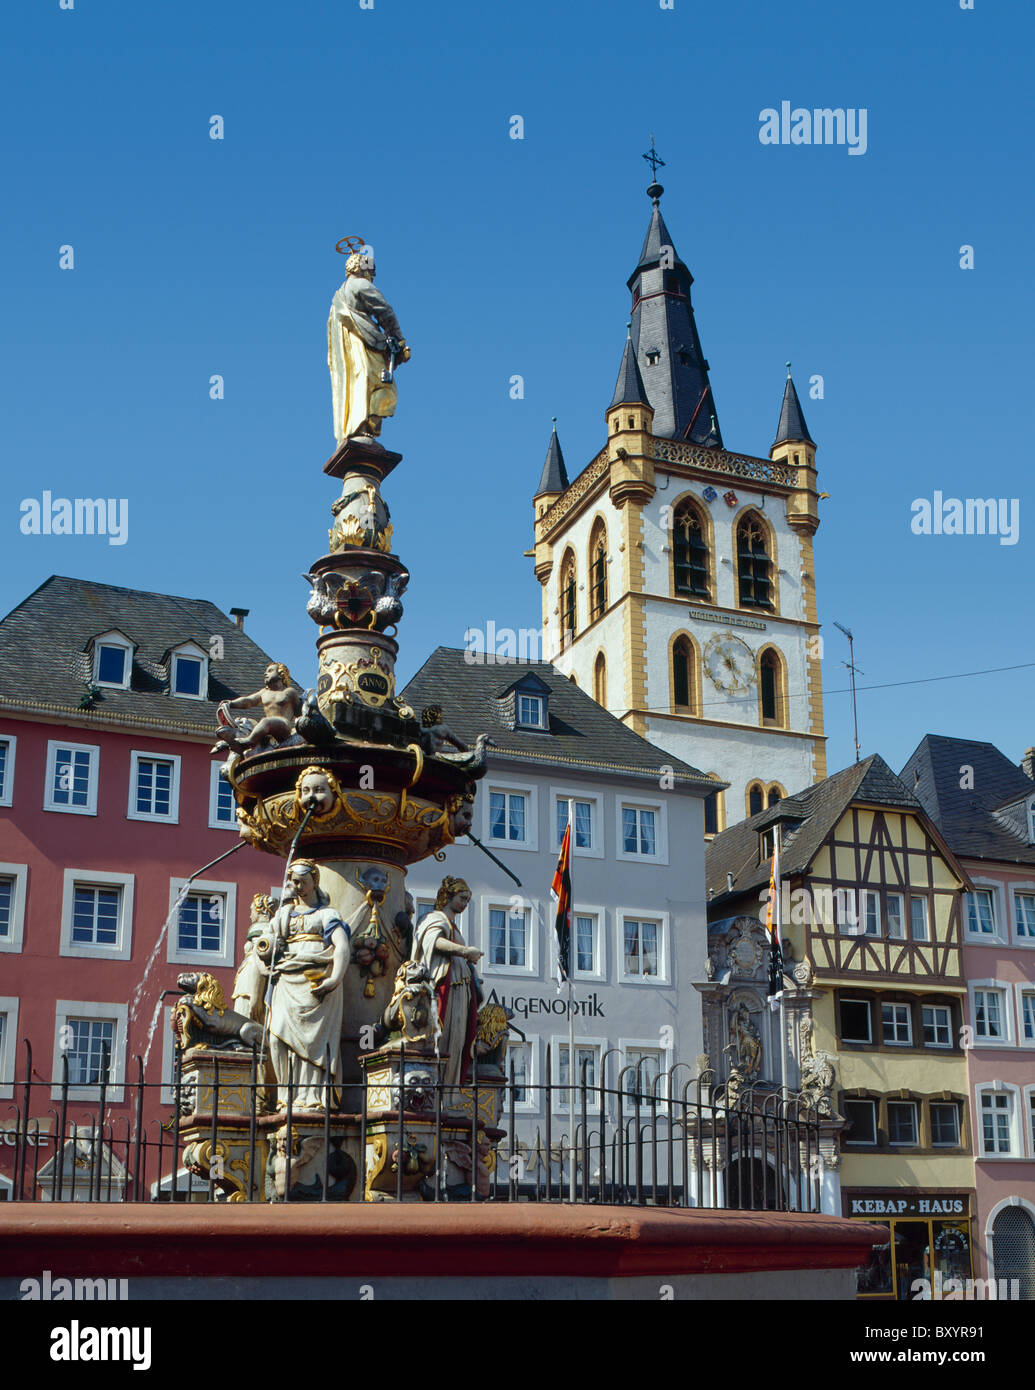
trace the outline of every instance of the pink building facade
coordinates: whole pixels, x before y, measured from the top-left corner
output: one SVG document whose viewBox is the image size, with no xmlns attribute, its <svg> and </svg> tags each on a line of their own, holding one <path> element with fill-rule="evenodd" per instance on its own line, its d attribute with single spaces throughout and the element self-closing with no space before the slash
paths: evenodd
<svg viewBox="0 0 1035 1390">
<path fill-rule="evenodd" d="M 146 1057 L 144 1126 L 150 1142 L 171 1113 L 173 1053 L 169 1023 L 177 975 L 185 971 L 211 972 L 229 999 L 254 895 L 278 888 L 283 865 L 247 846 L 239 847 L 234 800 L 211 748 L 218 701 L 259 689 L 268 657 L 213 605 L 55 578 L 0 623 L 5 659 L 0 686 L 0 1141 L 0 1197 L 10 1194 L 11 1163 L 29 1040 L 34 1083 L 59 1082 L 68 1060 L 68 1120 L 89 1129 L 97 1123 L 101 1075 L 107 1059 L 105 1119 L 116 1142 L 135 1122 L 137 1059 Z M 52 1090 L 53 1121 L 36 1146 L 40 1168 L 52 1157 L 60 1088 Z M 59 614 L 75 648 L 71 653 L 48 644 L 47 619 Z M 196 877 L 174 914 L 169 914 L 188 878 L 230 850 L 235 851 Z M 36 1090 L 31 1113 L 47 1113 Z M 62 686 L 62 673 L 70 668 L 76 684 Z"/>
</svg>

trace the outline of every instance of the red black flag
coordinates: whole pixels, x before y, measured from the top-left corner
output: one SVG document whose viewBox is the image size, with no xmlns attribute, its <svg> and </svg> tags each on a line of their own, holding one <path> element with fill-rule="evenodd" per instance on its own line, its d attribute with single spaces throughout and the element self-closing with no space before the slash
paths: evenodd
<svg viewBox="0 0 1035 1390">
<path fill-rule="evenodd" d="M 570 864 L 571 848 L 571 818 L 569 817 L 564 833 L 551 889 L 551 896 L 556 904 L 555 927 L 558 945 L 558 960 L 560 979 L 563 983 L 570 978 L 571 921 L 571 905 L 572 901 Z"/>
</svg>

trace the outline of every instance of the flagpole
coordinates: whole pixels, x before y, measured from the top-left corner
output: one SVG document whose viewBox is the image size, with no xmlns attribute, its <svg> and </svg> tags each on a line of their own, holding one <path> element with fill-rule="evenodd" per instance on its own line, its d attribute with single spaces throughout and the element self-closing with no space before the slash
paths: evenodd
<svg viewBox="0 0 1035 1390">
<path fill-rule="evenodd" d="M 577 952 L 577 941 L 573 941 L 574 932 L 569 931 L 568 969 L 567 974 L 568 997 L 569 1047 L 569 1099 L 570 1129 L 569 1200 L 573 1205 L 576 1200 L 575 1100 L 575 1074 L 574 1013 L 572 975 L 574 966 L 572 951 Z M 569 851 L 569 882 L 571 879 L 571 867 L 574 857 L 575 842 L 574 799 L 568 798 Z M 569 898 L 569 919 L 573 918 L 573 892 Z"/>
<path fill-rule="evenodd" d="M 776 928 L 776 941 L 779 946 L 780 973 L 782 978 L 783 965 L 782 952 L 782 884 L 780 878 L 779 854 L 780 848 L 780 823 L 774 826 L 777 862 L 775 918 Z M 785 1003 L 781 977 L 777 982 L 780 987 L 779 997 L 780 1009 L 779 1015 L 780 1025 L 781 1087 L 785 1099 L 787 1090 L 787 1049 Z"/>
</svg>

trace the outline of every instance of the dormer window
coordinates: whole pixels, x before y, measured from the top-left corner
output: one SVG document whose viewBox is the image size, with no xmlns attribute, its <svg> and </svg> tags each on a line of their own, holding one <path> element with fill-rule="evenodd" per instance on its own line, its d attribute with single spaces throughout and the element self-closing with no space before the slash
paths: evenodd
<svg viewBox="0 0 1035 1390">
<path fill-rule="evenodd" d="M 169 687 L 171 695 L 182 698 L 205 700 L 208 696 L 208 657 L 196 643 L 188 642 L 168 653 L 169 667 Z"/>
<path fill-rule="evenodd" d="M 546 706 L 545 698 L 539 695 L 519 694 L 517 698 L 517 727 L 541 729 L 547 727 L 545 718 Z"/>
<path fill-rule="evenodd" d="M 660 364 L 660 351 L 656 349 L 651 349 L 646 352 L 647 365 L 653 366 Z"/>
<path fill-rule="evenodd" d="M 500 692 L 499 698 L 505 701 L 504 707 L 512 719 L 514 730 L 533 730 L 545 732 L 549 730 L 548 712 L 549 686 L 533 672 L 529 671 L 516 682 Z"/>
<path fill-rule="evenodd" d="M 1035 844 L 1035 798 L 1029 801 L 1027 809 L 1028 815 L 1028 839 L 1030 844 Z"/>
<path fill-rule="evenodd" d="M 119 689 L 129 689 L 134 646 L 121 632 L 112 631 L 93 639 L 93 671 L 92 680 L 95 685 Z"/>
</svg>

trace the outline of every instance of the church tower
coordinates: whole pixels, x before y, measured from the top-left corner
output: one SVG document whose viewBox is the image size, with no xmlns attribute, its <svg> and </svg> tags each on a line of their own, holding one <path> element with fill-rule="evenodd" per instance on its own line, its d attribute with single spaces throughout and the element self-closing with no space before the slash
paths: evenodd
<svg viewBox="0 0 1035 1390">
<path fill-rule="evenodd" d="M 712 833 L 826 776 L 813 537 L 819 524 L 815 442 L 810 437 L 789 368 L 776 436 L 767 458 L 726 450 L 691 300 L 692 275 L 676 251 L 659 206 L 663 188 L 654 180 L 647 191 L 653 207 L 642 249 L 630 279 L 631 315 L 615 388 L 605 415 L 607 440 L 597 455 L 569 482 L 555 427 L 535 500 L 535 573 L 542 586 L 545 656 L 638 733 L 730 785 L 706 806 L 706 829 Z"/>
</svg>

